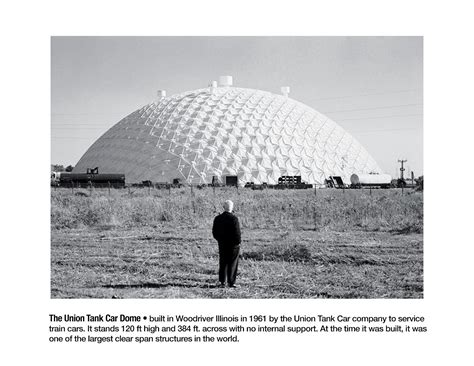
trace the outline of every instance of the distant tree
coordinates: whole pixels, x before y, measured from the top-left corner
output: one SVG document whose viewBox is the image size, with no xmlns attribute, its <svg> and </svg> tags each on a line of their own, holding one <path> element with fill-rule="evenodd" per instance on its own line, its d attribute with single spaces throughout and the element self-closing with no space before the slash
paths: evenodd
<svg viewBox="0 0 474 366">
<path fill-rule="evenodd" d="M 61 172 L 65 170 L 64 166 L 62 165 L 56 164 L 52 164 L 51 166 L 51 170 L 57 172 Z"/>
<path fill-rule="evenodd" d="M 72 171 L 74 167 L 72 165 L 68 165 L 65 169 L 66 172 L 72 172 Z"/>
<path fill-rule="evenodd" d="M 420 191 L 423 191 L 424 185 L 424 176 L 420 176 L 420 178 L 419 176 L 417 180 L 416 178 L 416 189 Z"/>
</svg>

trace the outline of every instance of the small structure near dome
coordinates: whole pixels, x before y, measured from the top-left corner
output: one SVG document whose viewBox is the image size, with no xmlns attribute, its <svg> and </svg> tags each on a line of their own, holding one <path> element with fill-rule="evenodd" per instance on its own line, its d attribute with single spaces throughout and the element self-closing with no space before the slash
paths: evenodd
<svg viewBox="0 0 474 366">
<path fill-rule="evenodd" d="M 281 89 L 282 94 L 286 97 L 288 97 L 290 92 L 290 87 L 288 86 L 282 86 Z"/>
<path fill-rule="evenodd" d="M 166 96 L 166 90 L 158 90 L 157 94 L 159 99 L 160 100 L 164 99 Z"/>
<path fill-rule="evenodd" d="M 217 81 L 212 81 L 210 85 L 209 84 L 211 94 L 214 94 L 217 88 Z"/>
<path fill-rule="evenodd" d="M 228 87 L 233 85 L 233 77 L 231 76 L 220 76 L 219 79 L 219 86 Z"/>
</svg>

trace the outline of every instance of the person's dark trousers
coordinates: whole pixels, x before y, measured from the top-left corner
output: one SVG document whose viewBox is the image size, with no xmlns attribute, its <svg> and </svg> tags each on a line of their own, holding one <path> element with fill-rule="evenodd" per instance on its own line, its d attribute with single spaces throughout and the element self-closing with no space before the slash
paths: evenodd
<svg viewBox="0 0 474 366">
<path fill-rule="evenodd" d="M 239 257 L 240 246 L 230 247 L 232 248 L 227 248 L 223 246 L 219 246 L 219 280 L 222 284 L 226 282 L 226 275 L 228 285 L 231 286 L 235 284 L 237 274 Z"/>
</svg>

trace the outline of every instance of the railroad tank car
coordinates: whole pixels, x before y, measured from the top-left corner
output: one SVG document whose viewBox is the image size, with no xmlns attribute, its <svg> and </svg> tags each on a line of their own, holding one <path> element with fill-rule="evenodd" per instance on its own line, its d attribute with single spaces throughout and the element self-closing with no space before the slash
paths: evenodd
<svg viewBox="0 0 474 366">
<path fill-rule="evenodd" d="M 389 174 L 352 174 L 350 178 L 351 186 L 359 188 L 364 187 L 374 187 L 389 188 L 391 184 L 392 178 Z"/>
</svg>

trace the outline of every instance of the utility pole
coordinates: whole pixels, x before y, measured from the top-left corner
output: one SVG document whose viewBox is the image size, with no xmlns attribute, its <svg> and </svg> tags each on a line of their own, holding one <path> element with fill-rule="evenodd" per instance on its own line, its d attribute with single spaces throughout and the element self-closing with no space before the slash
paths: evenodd
<svg viewBox="0 0 474 366">
<path fill-rule="evenodd" d="M 401 163 L 400 174 L 400 179 L 403 180 L 404 180 L 404 173 L 405 169 L 403 165 L 403 164 L 408 161 L 406 160 L 398 160 L 399 163 Z"/>
</svg>

